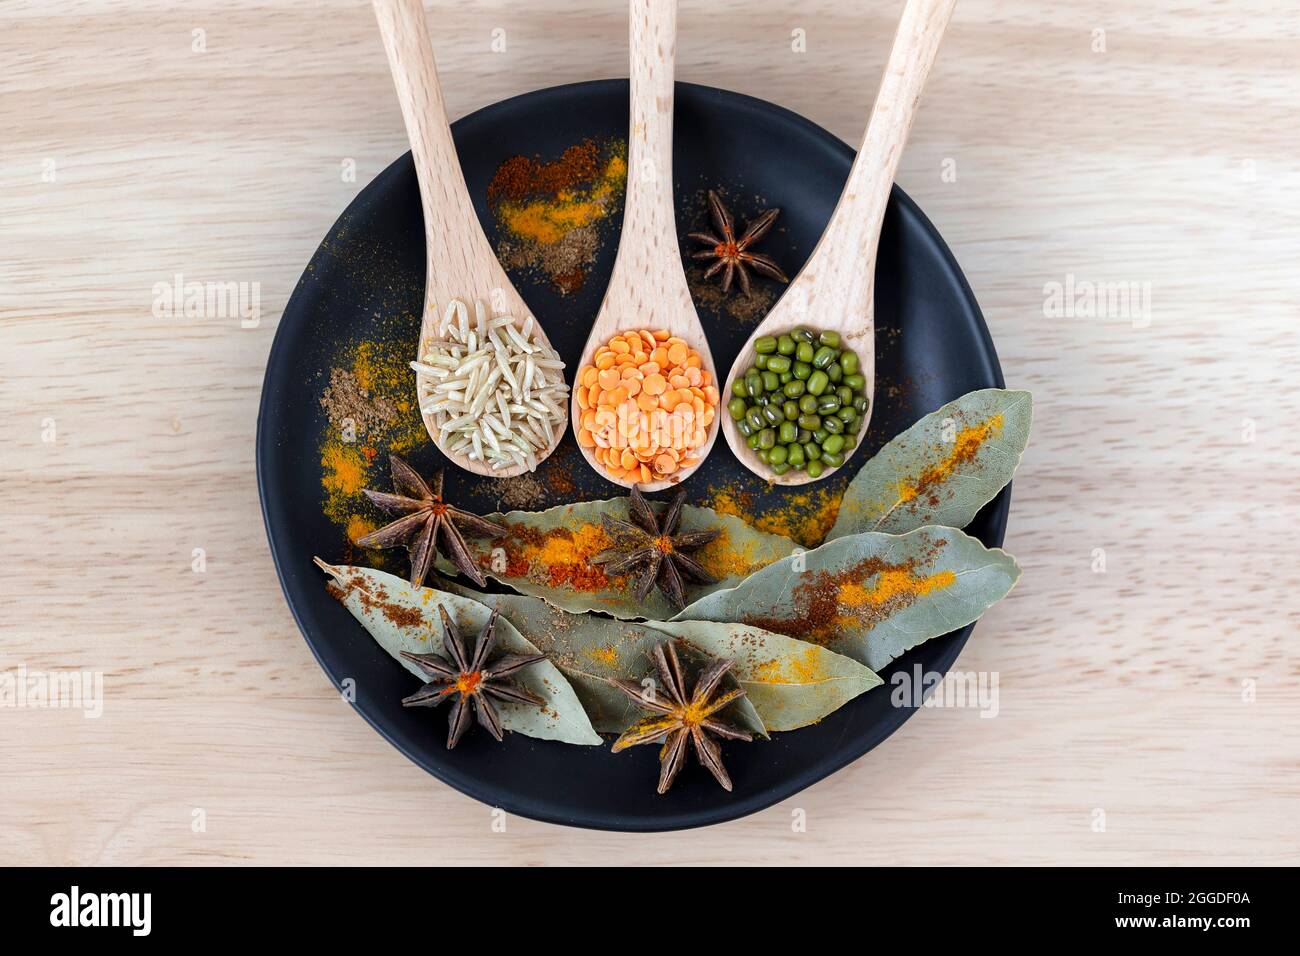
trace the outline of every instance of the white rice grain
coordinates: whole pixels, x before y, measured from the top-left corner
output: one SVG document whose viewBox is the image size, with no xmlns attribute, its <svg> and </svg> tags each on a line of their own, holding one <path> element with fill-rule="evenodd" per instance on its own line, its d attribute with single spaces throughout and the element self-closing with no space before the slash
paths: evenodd
<svg viewBox="0 0 1300 956">
<path fill-rule="evenodd" d="M 440 445 L 453 454 L 467 454 L 470 459 L 488 464 L 491 470 L 522 465 L 531 471 L 554 444 L 556 427 L 564 422 L 567 390 L 563 375 L 564 363 L 550 347 L 532 338 L 536 322 L 530 314 L 519 323 L 513 316 L 491 316 L 484 301 L 473 300 L 473 319 L 465 301 L 449 301 L 436 328 L 436 337 L 424 344 L 425 353 L 410 365 L 419 377 L 420 412 L 431 418 Z"/>
</svg>

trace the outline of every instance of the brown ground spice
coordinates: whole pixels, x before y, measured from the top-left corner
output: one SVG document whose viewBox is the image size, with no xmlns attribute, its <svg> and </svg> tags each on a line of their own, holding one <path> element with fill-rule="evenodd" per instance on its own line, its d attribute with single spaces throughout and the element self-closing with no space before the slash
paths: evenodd
<svg viewBox="0 0 1300 956">
<path fill-rule="evenodd" d="M 626 172 L 626 146 L 620 140 L 601 144 L 588 140 L 567 148 L 555 162 L 545 162 L 533 157 L 515 156 L 501 164 L 488 187 L 488 202 L 501 229 L 496 251 L 506 268 L 533 272 L 545 277 L 561 295 L 577 291 L 585 282 L 601 246 L 601 227 L 618 207 L 624 191 Z"/>
<path fill-rule="evenodd" d="M 495 487 L 499 490 L 499 507 L 504 511 L 537 509 L 546 498 L 548 491 L 547 486 L 534 475 L 525 473 L 514 477 L 499 479 Z"/>
<path fill-rule="evenodd" d="M 827 571 L 810 572 L 806 580 L 794 589 L 788 615 L 747 615 L 742 623 L 828 646 L 846 629 L 864 632 L 911 604 L 920 596 L 950 586 L 956 578 L 950 570 L 927 574 L 919 569 L 930 562 L 947 541 L 934 541 L 921 558 L 902 563 L 891 563 L 873 556 L 834 573 Z"/>
<path fill-rule="evenodd" d="M 903 484 L 899 489 L 899 499 L 905 502 L 920 497 L 926 497 L 930 505 L 939 504 L 938 488 L 954 474 L 973 461 L 990 436 L 1002 430 L 1003 416 L 998 414 L 982 422 L 963 428 L 956 437 L 951 451 L 941 460 L 923 471 L 912 484 Z"/>
<path fill-rule="evenodd" d="M 356 593 L 364 610 L 368 612 L 378 611 L 393 624 L 400 627 L 414 627 L 423 623 L 423 615 L 420 609 L 403 606 L 389 600 L 386 590 L 380 586 L 373 595 L 365 586 L 365 579 L 358 575 L 354 575 L 342 585 L 332 581 L 327 584 L 327 591 L 342 603 L 352 593 Z"/>
<path fill-rule="evenodd" d="M 785 287 L 761 276 L 754 276 L 750 295 L 746 295 L 735 286 L 726 294 L 722 293 L 717 276 L 709 279 L 704 278 L 705 269 L 691 265 L 686 271 L 687 284 L 693 299 L 698 306 L 728 317 L 739 327 L 746 328 L 757 325 L 768 313 Z"/>
<path fill-rule="evenodd" d="M 389 426 L 396 420 L 399 411 L 384 395 L 373 395 L 369 389 L 362 386 L 356 374 L 350 369 L 335 367 L 330 370 L 330 379 L 320 398 L 320 405 L 325 410 L 331 426 L 341 435 L 351 431 L 358 439 Z"/>
<path fill-rule="evenodd" d="M 498 254 L 503 264 L 509 269 L 537 269 L 549 275 L 560 292 L 568 294 L 575 291 L 583 285 L 600 246 L 599 232 L 593 224 L 577 228 L 563 234 L 561 238 L 550 245 L 528 240 L 504 239 L 498 244 Z"/>
<path fill-rule="evenodd" d="M 608 590 L 614 582 L 599 565 L 593 565 L 589 559 L 612 545 L 609 537 L 601 525 L 585 525 L 573 531 L 565 528 L 557 528 L 544 532 L 519 524 L 511 524 L 509 538 L 493 541 L 493 547 L 502 546 L 507 556 L 506 577 L 524 577 L 552 588 L 567 587 L 578 591 L 595 592 Z M 485 569 L 490 569 L 490 555 L 481 559 Z"/>
<path fill-rule="evenodd" d="M 601 150 L 593 140 L 589 139 L 567 148 L 555 162 L 543 163 L 533 157 L 515 156 L 505 161 L 497 170 L 488 187 L 488 200 L 491 205 L 503 200 L 520 202 L 532 196 L 569 190 L 594 180 L 600 168 Z"/>
<path fill-rule="evenodd" d="M 394 570 L 402 563 L 399 551 L 359 551 L 352 543 L 376 528 L 377 512 L 362 495 L 362 488 L 385 487 L 388 452 L 403 453 L 429 440 L 415 401 L 414 374 L 407 365 L 414 352 L 411 338 L 380 339 L 343 346 L 318 400 L 329 422 L 320 432 L 321 499 L 323 514 L 344 533 L 344 554 L 349 563 L 358 560 L 375 567 Z M 416 327 L 412 318 L 408 327 Z"/>
</svg>

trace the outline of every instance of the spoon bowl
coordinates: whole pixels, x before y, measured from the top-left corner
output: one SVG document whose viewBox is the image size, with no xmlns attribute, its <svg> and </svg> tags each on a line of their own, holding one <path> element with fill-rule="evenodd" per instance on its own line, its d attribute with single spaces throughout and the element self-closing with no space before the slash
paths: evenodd
<svg viewBox="0 0 1300 956">
<path fill-rule="evenodd" d="M 869 404 L 856 428 L 855 436 L 865 434 L 875 407 L 875 355 L 874 296 L 876 257 L 880 232 L 898 164 L 924 88 L 956 0 L 907 0 L 862 142 L 830 222 L 805 265 L 741 349 L 721 393 L 729 400 L 735 381 L 754 363 L 758 338 L 779 336 L 797 327 L 839 333 L 842 345 L 857 352 Z M 816 478 L 797 468 L 778 474 L 757 457 L 729 414 L 722 415 L 725 438 L 739 461 L 752 472 L 776 485 L 798 485 L 820 480 L 838 470 L 828 467 Z"/>
<path fill-rule="evenodd" d="M 872 323 L 823 323 L 817 325 L 798 316 L 809 314 L 808 306 L 802 304 L 796 309 L 793 304 L 786 309 L 784 322 L 774 324 L 770 321 L 775 310 L 756 328 L 738 354 L 722 393 L 723 398 L 730 399 L 735 382 L 754 363 L 757 353 L 754 342 L 765 336 L 778 337 L 800 327 L 813 331 L 832 330 L 840 333 L 842 346 L 859 354 L 862 375 L 868 380 L 863 393 L 871 398 L 874 379 L 874 328 Z M 724 408 L 720 415 L 723 432 L 727 442 L 742 465 L 774 485 L 797 485 L 819 480 L 837 469 L 828 467 L 817 479 L 803 471 L 792 469 L 779 475 L 758 458 L 756 452 L 748 446 L 746 437 L 740 431 L 737 424 Z M 855 433 L 860 438 L 869 422 L 872 408 L 869 406 Z"/>
<path fill-rule="evenodd" d="M 532 344 L 551 350 L 550 341 L 505 273 L 482 230 L 469 194 L 449 126 L 421 0 L 372 0 L 408 134 L 419 186 L 424 223 L 426 255 L 426 288 L 417 359 L 423 363 L 432 343 L 441 339 L 438 328 L 451 301 L 464 301 L 471 316 L 475 315 L 477 301 L 483 301 L 488 318 L 513 317 L 513 327 Z M 430 371 L 418 370 L 415 377 L 422 419 L 433 441 L 448 460 L 464 470 L 487 477 L 506 478 L 531 470 L 527 464 L 493 464 L 471 450 L 453 450 L 443 436 L 427 394 L 439 381 Z M 557 446 L 567 427 L 566 400 L 560 399 L 558 419 L 545 428 L 551 437 L 549 443 L 532 451 L 535 462 L 543 461 Z"/>
<path fill-rule="evenodd" d="M 718 435 L 721 394 L 711 352 L 686 282 L 678 246 L 672 187 L 672 140 L 677 0 L 631 0 L 629 14 L 631 84 L 628 141 L 628 171 L 622 231 L 611 279 L 577 367 L 570 412 L 580 451 L 594 470 L 616 484 L 653 491 L 673 486 L 691 475 L 707 457 Z M 639 474 L 612 475 L 595 456 L 596 448 L 629 448 L 628 425 L 621 411 L 612 421 L 607 413 L 594 431 L 583 427 L 584 415 L 593 410 L 583 407 L 581 375 L 594 364 L 598 350 L 616 336 L 640 330 L 667 332 L 699 355 L 700 389 L 712 389 L 718 394 L 703 433 L 703 440 L 680 458 L 691 463 L 645 481 L 646 464 L 633 465 Z M 678 434 L 676 420 L 670 418 L 665 432 Z M 588 434 L 596 444 L 586 444 Z"/>
</svg>

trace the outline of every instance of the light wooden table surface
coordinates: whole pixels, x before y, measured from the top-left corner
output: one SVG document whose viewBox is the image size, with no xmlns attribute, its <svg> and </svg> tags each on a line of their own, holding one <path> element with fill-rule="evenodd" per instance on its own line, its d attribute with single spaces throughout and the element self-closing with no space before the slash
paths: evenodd
<svg viewBox="0 0 1300 956">
<path fill-rule="evenodd" d="M 1300 18 L 1293 3 L 961 0 L 898 178 L 946 236 L 984 308 L 1010 385 L 1036 393 L 1036 428 L 1017 482 L 1007 544 L 1025 568 L 1018 589 L 980 623 L 958 666 L 1000 674 L 1000 715 L 927 709 L 865 759 L 765 813 L 705 831 L 642 837 L 574 831 L 512 818 L 496 833 L 488 809 L 427 777 L 340 702 L 296 630 L 275 579 L 257 504 L 252 446 L 260 382 L 280 311 L 317 242 L 358 189 L 407 147 L 368 2 L 218 3 L 8 0 L 0 15 L 0 672 L 83 668 L 104 674 L 103 717 L 40 708 L 0 709 L 0 863 L 572 863 L 634 860 L 650 863 L 1300 863 L 1296 822 L 1300 761 L 1297 378 L 1300 247 Z M 899 9 L 898 0 L 683 0 L 678 77 L 755 94 L 800 112 L 856 144 Z M 618 0 L 437 0 L 434 39 L 453 115 L 541 86 L 626 73 L 625 7 Z M 152 287 L 180 272 L 189 280 L 260 282 L 264 320 L 253 330 L 226 318 L 155 318 Z M 1045 287 L 1070 281 L 1131 282 L 1149 290 L 1150 318 L 1047 316 Z M 205 549 L 206 573 L 191 571 L 193 548 Z M 806 53 L 792 51 L 792 30 L 804 30 Z M 489 49 L 499 27 L 507 50 Z"/>
</svg>

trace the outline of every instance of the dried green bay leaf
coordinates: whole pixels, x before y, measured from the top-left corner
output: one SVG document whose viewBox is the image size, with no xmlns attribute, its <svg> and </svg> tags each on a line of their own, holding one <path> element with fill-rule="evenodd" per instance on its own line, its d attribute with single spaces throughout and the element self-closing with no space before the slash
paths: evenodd
<svg viewBox="0 0 1300 956">
<path fill-rule="evenodd" d="M 349 566 L 332 566 L 317 558 L 316 563 L 334 579 L 327 585 L 331 593 L 353 614 L 382 648 L 423 681 L 428 679 L 421 670 L 400 657 L 401 651 L 444 654 L 439 605 L 444 605 L 464 637 L 471 638 L 486 626 L 492 610 L 474 599 L 428 587 L 414 589 L 406 579 L 368 568 Z M 540 661 L 511 675 L 510 680 L 544 699 L 544 708 L 519 703 L 494 701 L 504 728 L 529 736 L 575 744 L 598 745 L 602 742 L 568 680 L 550 661 Z M 508 620 L 497 619 L 497 647 L 501 653 L 536 654 L 539 649 L 523 637 Z"/>
<path fill-rule="evenodd" d="M 868 532 L 837 539 L 808 552 L 788 557 L 756 573 L 736 588 L 714 593 L 689 605 L 674 620 L 737 621 L 822 645 L 878 671 L 912 647 L 976 621 L 987 608 L 1007 594 L 1021 573 L 1013 558 L 1001 549 L 989 549 L 957 528 L 929 527 L 901 535 Z"/>
<path fill-rule="evenodd" d="M 817 722 L 855 697 L 883 683 L 874 671 L 858 662 L 821 646 L 745 624 L 698 621 L 654 622 L 654 627 L 705 649 L 712 655 L 734 659 L 737 679 L 770 731 L 793 730 Z"/>
<path fill-rule="evenodd" d="M 594 725 L 603 732 L 621 732 L 641 715 L 633 703 L 606 683 L 612 677 L 639 679 L 652 675 L 651 648 L 671 636 L 681 638 L 699 652 L 736 661 L 731 674 L 745 691 L 744 708 L 729 718 L 759 733 L 788 731 L 815 723 L 853 698 L 881 683 L 880 678 L 865 666 L 819 646 L 741 624 L 705 622 L 624 622 L 588 614 L 572 615 L 529 596 L 483 594 L 475 597 L 498 609 L 567 675 L 586 707 Z"/>
<path fill-rule="evenodd" d="M 1032 414 L 1032 398 L 1028 391 L 985 389 L 969 393 L 926 416 L 893 439 L 862 467 L 847 488 L 837 517 L 826 541 L 868 531 L 902 534 L 930 524 L 963 528 L 1011 479 L 1028 441 Z"/>
<path fill-rule="evenodd" d="M 595 728 L 601 733 L 620 733 L 645 714 L 627 696 L 609 685 L 608 679 L 618 677 L 639 680 L 653 675 L 652 647 L 668 639 L 666 635 L 643 624 L 584 614 L 571 614 L 532 596 L 478 593 L 451 582 L 448 587 L 496 609 L 541 650 L 569 678 Z M 765 725 L 749 701 L 743 698 L 726 709 L 729 720 L 765 737 Z M 698 659 L 685 661 L 689 670 L 700 663 Z"/>
<path fill-rule="evenodd" d="M 614 544 L 601 523 L 601 514 L 628 520 L 628 499 L 620 498 L 558 506 L 541 512 L 515 512 L 487 516 L 511 530 L 505 539 L 469 541 L 468 545 L 483 573 L 522 593 L 543 599 L 557 607 L 575 613 L 600 611 L 621 619 L 666 619 L 676 611 L 656 589 L 642 602 L 636 601 L 629 578 L 608 576 L 601 566 L 590 563 L 592 558 Z M 708 586 L 686 581 L 687 602 L 736 584 L 755 571 L 794 552 L 796 543 L 781 536 L 757 531 L 738 518 L 687 505 L 683 507 L 679 531 L 720 530 L 719 537 L 692 554 L 719 582 Z M 438 567 L 444 574 L 455 574 L 455 567 L 440 557 Z M 651 504 L 660 515 L 668 507 L 661 502 Z"/>
</svg>

